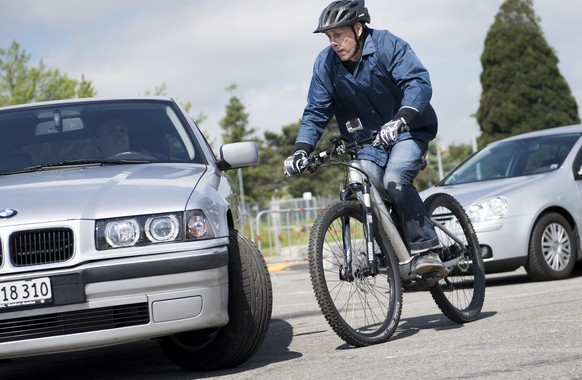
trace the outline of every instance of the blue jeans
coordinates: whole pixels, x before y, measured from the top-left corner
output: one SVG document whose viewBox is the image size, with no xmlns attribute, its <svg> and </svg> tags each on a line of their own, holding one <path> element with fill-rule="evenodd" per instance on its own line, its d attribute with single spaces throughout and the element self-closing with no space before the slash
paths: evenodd
<svg viewBox="0 0 582 380">
<path fill-rule="evenodd" d="M 421 170 L 423 163 L 423 155 L 428 149 L 428 143 L 410 139 L 406 139 L 398 142 L 388 147 L 389 159 L 384 168 L 371 161 L 365 160 L 359 160 L 360 164 L 372 175 L 378 180 L 382 182 L 393 203 L 406 232 L 411 253 L 415 254 L 439 246 L 439 241 L 429 216 L 417 191 L 412 183 Z"/>
</svg>

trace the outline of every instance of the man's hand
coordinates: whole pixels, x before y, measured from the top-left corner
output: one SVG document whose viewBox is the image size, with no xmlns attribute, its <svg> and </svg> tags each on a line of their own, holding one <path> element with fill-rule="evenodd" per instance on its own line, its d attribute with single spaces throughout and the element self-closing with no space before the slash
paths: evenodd
<svg viewBox="0 0 582 380">
<path fill-rule="evenodd" d="M 399 118 L 399 119 L 391 121 L 383 125 L 372 144 L 372 146 L 377 147 L 383 144 L 387 146 L 396 140 L 399 134 L 399 130 L 403 127 L 407 125 L 403 118 Z"/>
<path fill-rule="evenodd" d="M 297 150 L 294 154 L 285 159 L 284 164 L 284 174 L 287 176 L 291 176 L 298 173 L 302 172 L 306 169 L 304 162 L 307 158 L 307 152 L 303 150 Z"/>
</svg>

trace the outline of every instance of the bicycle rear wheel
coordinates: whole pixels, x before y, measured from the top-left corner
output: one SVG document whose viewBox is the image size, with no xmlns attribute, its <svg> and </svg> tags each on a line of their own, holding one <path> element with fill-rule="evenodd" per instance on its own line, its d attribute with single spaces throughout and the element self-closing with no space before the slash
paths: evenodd
<svg viewBox="0 0 582 380">
<path fill-rule="evenodd" d="M 444 262 L 455 259 L 460 257 L 460 261 L 452 268 L 449 276 L 429 288 L 434 300 L 443 314 L 453 321 L 463 323 L 475 320 L 483 307 L 485 295 L 485 276 L 483 260 L 480 253 L 478 240 L 471 223 L 463 208 L 454 197 L 443 193 L 438 193 L 430 196 L 424 202 L 430 216 L 435 221 L 453 234 L 462 244 L 456 241 L 442 230 L 435 226 L 438 238 L 443 248 L 441 258 Z"/>
<path fill-rule="evenodd" d="M 326 207 L 319 215 L 314 223 L 310 237 L 308 251 L 310 276 L 315 295 L 323 315 L 336 334 L 347 343 L 356 347 L 377 344 L 387 341 L 397 328 L 402 309 L 402 285 L 396 258 L 383 246 L 377 242 L 389 242 L 388 238 L 375 226 L 375 251 L 379 272 L 376 276 L 369 273 L 366 245 L 365 227 L 362 223 L 363 219 L 363 212 L 359 203 L 354 201 L 338 201 Z M 351 249 L 352 255 L 351 272 L 346 263 L 346 245 Z"/>
</svg>

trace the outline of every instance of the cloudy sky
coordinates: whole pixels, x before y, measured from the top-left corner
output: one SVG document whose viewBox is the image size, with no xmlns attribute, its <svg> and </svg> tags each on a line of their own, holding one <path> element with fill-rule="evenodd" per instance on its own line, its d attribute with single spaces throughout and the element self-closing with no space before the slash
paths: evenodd
<svg viewBox="0 0 582 380">
<path fill-rule="evenodd" d="M 235 95 L 240 98 L 250 115 L 250 124 L 260 132 L 266 130 L 278 131 L 282 126 L 298 121 L 303 111 L 314 58 L 328 43 L 324 36 L 313 33 L 320 13 L 330 0 L 221 0 L 109 0 L 89 1 L 67 0 L 21 0 L 0 2 L 0 48 L 6 48 L 16 40 L 29 55 L 34 66 L 42 59 L 47 67 L 60 70 L 76 80 L 84 77 L 91 81 L 99 96 L 125 96 L 144 95 L 165 83 L 168 94 L 183 102 L 192 102 L 192 116 L 203 113 L 209 117 L 200 127 L 220 143 L 220 121 L 231 93 L 225 89 L 235 82 L 238 86 Z M 410 0 L 404 1 L 366 0 L 371 16 L 371 28 L 390 30 L 408 41 L 431 73 L 434 90 L 432 102 L 440 118 L 440 137 L 443 144 L 470 143 L 480 132 L 473 115 L 477 110 L 481 88 L 479 78 L 481 71 L 480 57 L 485 37 L 503 0 Z M 582 34 L 582 2 L 569 0 L 534 0 L 535 11 L 541 19 L 541 26 L 547 41 L 555 50 L 560 61 L 559 67 L 580 105 L 582 99 L 582 65 L 579 39 Z"/>
</svg>

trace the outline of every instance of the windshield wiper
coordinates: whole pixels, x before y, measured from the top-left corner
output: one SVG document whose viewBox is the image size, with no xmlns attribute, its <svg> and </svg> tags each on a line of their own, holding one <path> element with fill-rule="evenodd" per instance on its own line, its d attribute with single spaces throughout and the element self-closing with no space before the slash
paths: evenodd
<svg viewBox="0 0 582 380">
<path fill-rule="evenodd" d="M 14 174 L 31 172 L 42 171 L 65 167 L 88 166 L 120 165 L 127 164 L 147 164 L 153 162 L 150 160 L 136 160 L 126 159 L 122 160 L 100 159 L 78 159 L 76 160 L 67 160 L 59 162 L 37 165 L 4 172 L 0 172 L 0 174 Z"/>
</svg>

